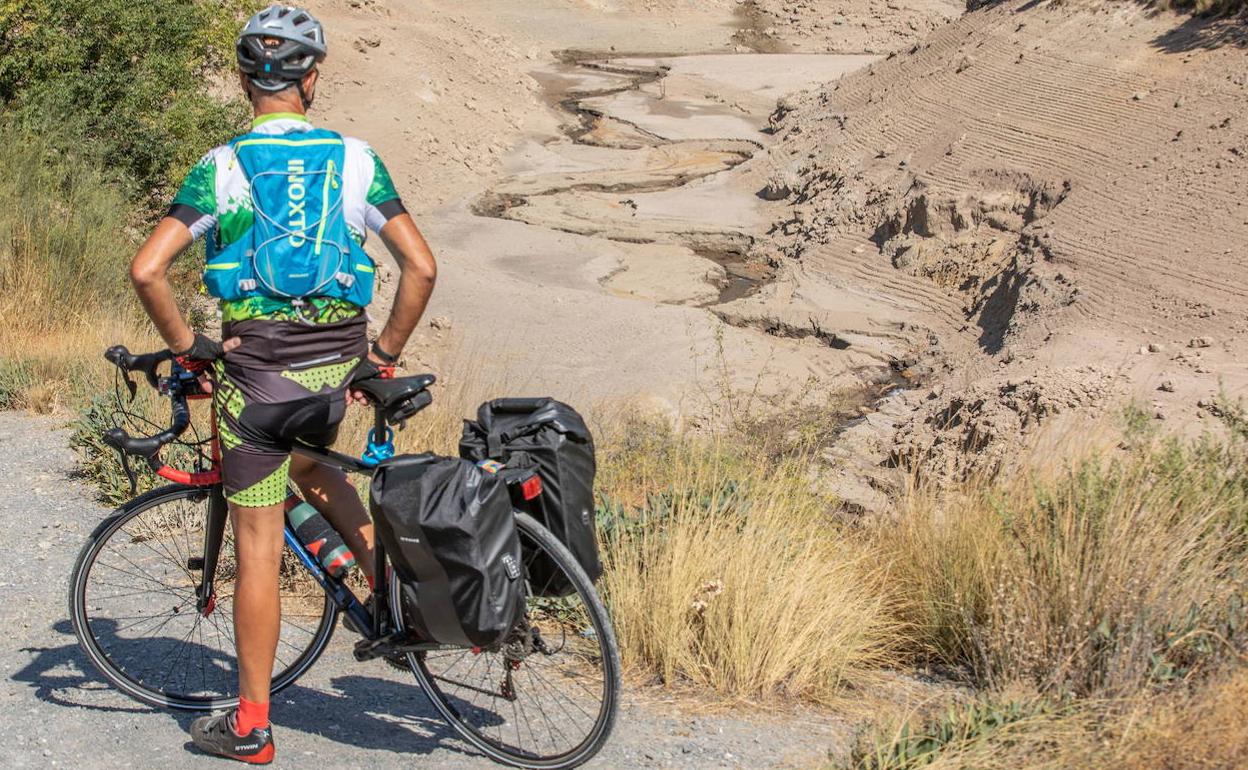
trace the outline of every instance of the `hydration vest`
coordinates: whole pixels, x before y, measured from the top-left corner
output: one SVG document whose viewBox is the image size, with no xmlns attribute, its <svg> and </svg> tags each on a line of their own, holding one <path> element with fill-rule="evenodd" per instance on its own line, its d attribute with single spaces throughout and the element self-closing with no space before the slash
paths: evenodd
<svg viewBox="0 0 1248 770">
<path fill-rule="evenodd" d="M 346 147 L 340 134 L 324 129 L 313 129 L 303 133 L 279 135 L 248 133 L 234 140 L 230 146 L 248 181 L 254 220 L 248 231 L 229 245 L 221 246 L 209 237 L 203 281 L 210 295 L 228 301 L 257 297 L 284 299 L 299 307 L 310 297 L 330 297 L 365 306 L 372 300 L 375 265 L 349 232 L 343 209 L 343 169 Z"/>
</svg>

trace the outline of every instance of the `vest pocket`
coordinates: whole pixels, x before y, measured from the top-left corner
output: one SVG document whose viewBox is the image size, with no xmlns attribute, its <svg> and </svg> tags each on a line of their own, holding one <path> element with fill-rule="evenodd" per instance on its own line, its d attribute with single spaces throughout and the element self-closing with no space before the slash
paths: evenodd
<svg viewBox="0 0 1248 770">
<path fill-rule="evenodd" d="M 207 262 L 202 275 L 205 288 L 211 296 L 228 301 L 232 301 L 255 295 L 257 287 L 251 266 L 251 259 L 237 250 L 228 250 Z"/>
<path fill-rule="evenodd" d="M 371 301 L 373 295 L 375 276 L 375 265 L 363 250 L 358 248 L 353 251 L 352 257 L 349 261 L 353 278 L 346 300 L 362 307 L 367 306 Z"/>
</svg>

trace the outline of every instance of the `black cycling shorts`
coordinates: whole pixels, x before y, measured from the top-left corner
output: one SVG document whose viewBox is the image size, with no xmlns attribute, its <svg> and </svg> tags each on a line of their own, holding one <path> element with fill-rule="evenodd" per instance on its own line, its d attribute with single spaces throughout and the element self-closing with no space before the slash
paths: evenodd
<svg viewBox="0 0 1248 770">
<path fill-rule="evenodd" d="M 287 321 L 247 320 L 224 325 L 222 338 L 239 337 L 242 343 L 217 362 L 215 396 L 218 435 L 221 447 L 223 479 L 227 500 L 243 507 L 261 507 L 282 503 L 287 497 L 291 446 L 295 440 L 325 447 L 334 441 L 345 411 L 347 386 L 367 352 L 366 320 L 363 314 L 345 321 L 314 325 Z"/>
</svg>

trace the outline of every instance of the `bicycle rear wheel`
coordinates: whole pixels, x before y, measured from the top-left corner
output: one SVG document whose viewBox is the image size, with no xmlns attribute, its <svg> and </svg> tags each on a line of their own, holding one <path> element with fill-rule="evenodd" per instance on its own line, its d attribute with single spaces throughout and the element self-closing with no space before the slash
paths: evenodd
<svg viewBox="0 0 1248 770">
<path fill-rule="evenodd" d="M 80 553 L 70 580 L 69 601 L 72 622 L 82 650 L 110 683 L 132 697 L 156 707 L 192 710 L 226 709 L 237 704 L 237 670 L 232 619 L 235 568 L 233 536 L 227 522 L 215 577 L 214 600 L 203 612 L 198 611 L 196 592 L 201 575 L 194 562 L 202 556 L 210 493 L 202 488 L 174 486 L 158 489 L 132 500 L 100 523 Z M 282 619 L 272 685 L 273 693 L 290 685 L 315 662 L 329 642 L 338 610 L 311 576 L 299 567 L 282 572 Z"/>
<path fill-rule="evenodd" d="M 531 516 L 515 513 L 526 569 L 542 553 L 573 586 L 576 592 L 564 598 L 542 598 L 543 587 L 529 584 L 524 628 L 498 651 L 454 647 L 407 655 L 410 668 L 438 711 L 463 737 L 495 761 L 521 768 L 572 768 L 591 759 L 608 739 L 618 709 L 621 669 L 616 641 L 605 609 L 590 580 L 567 548 Z M 391 609 L 400 632 L 403 625 L 402 598 L 397 580 L 391 585 Z M 544 580 L 558 584 L 558 576 L 549 573 Z"/>
</svg>

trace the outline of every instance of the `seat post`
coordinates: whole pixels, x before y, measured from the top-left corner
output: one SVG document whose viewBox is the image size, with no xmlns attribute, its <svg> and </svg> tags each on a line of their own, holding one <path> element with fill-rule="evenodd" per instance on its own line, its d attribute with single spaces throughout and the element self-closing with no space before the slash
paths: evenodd
<svg viewBox="0 0 1248 770">
<path fill-rule="evenodd" d="M 372 435 L 372 440 L 380 444 L 385 441 L 387 428 L 383 409 L 381 403 L 374 403 L 374 431 Z"/>
</svg>

